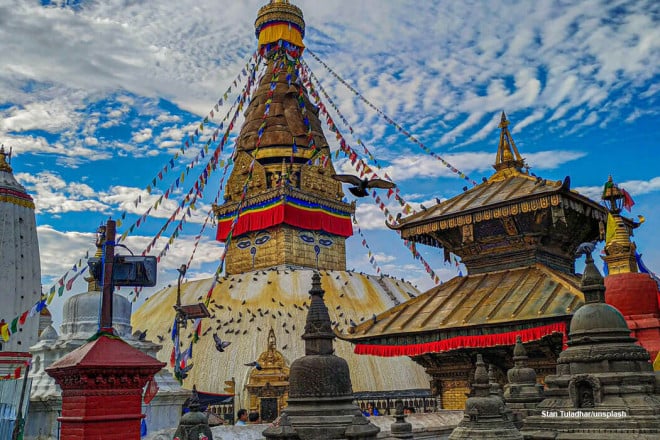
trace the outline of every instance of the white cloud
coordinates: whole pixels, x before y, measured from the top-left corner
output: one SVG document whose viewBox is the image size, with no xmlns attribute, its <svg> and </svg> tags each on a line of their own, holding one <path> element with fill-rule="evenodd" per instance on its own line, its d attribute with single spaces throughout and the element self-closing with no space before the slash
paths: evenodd
<svg viewBox="0 0 660 440">
<path fill-rule="evenodd" d="M 152 129 L 150 128 L 145 128 L 135 133 L 134 132 L 132 137 L 132 141 L 138 143 L 142 143 L 152 138 Z"/>
</svg>

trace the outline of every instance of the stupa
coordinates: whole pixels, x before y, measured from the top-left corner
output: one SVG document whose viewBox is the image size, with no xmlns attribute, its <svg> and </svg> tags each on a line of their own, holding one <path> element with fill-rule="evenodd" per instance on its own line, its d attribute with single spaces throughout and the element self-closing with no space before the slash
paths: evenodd
<svg viewBox="0 0 660 440">
<path fill-rule="evenodd" d="M 41 295 L 41 274 L 38 242 L 33 199 L 16 179 L 8 161 L 10 153 L 5 150 L 4 146 L 0 146 L 0 218 L 4 219 L 0 235 L 0 304 L 2 304 L 2 315 L 11 335 L 8 341 L 0 340 L 0 352 L 27 352 L 31 346 L 37 342 L 39 319 L 35 317 L 27 317 L 26 311 L 30 311 L 39 300 Z M 5 367 L 12 367 L 8 364 L 0 364 L 0 375 L 6 375 Z"/>
<path fill-rule="evenodd" d="M 599 239 L 607 218 L 606 208 L 570 189 L 569 177 L 561 181 L 549 181 L 530 172 L 511 135 L 506 115 L 502 112 L 497 152 L 494 165 L 495 173 L 478 185 L 423 211 L 407 217 L 391 227 L 401 232 L 402 238 L 418 243 L 443 248 L 447 256 L 451 253 L 458 255 L 467 268 L 468 276 L 458 276 L 377 316 L 376 322 L 366 322 L 340 337 L 355 343 L 355 353 L 374 356 L 410 356 L 433 377 L 432 389 L 444 409 L 463 410 L 473 369 L 473 357 L 477 349 L 494 369 L 496 377 L 501 378 L 513 364 L 512 354 L 516 336 L 521 336 L 526 345 L 529 366 L 535 368 L 539 380 L 554 371 L 556 359 L 562 349 L 571 315 L 584 302 L 575 270 L 575 251 L 581 243 Z"/>
<path fill-rule="evenodd" d="M 526 417 L 534 412 L 536 407 L 544 398 L 543 390 L 543 386 L 537 383 L 536 372 L 526 364 L 528 358 L 524 346 L 520 337 L 517 337 L 513 355 L 514 366 L 507 373 L 508 382 L 504 388 L 503 397 L 506 404 L 513 414 L 514 423 L 517 428 L 521 428 L 523 422 Z"/>
<path fill-rule="evenodd" d="M 632 221 L 621 214 L 624 206 L 629 209 L 632 200 L 625 190 L 617 185 L 610 176 L 604 187 L 602 198 L 609 210 L 604 259 L 607 269 L 605 280 L 606 292 L 606 302 L 617 308 L 623 315 L 634 336 L 642 346 L 648 350 L 653 361 L 660 351 L 660 290 L 657 281 L 653 279 L 649 273 L 643 273 L 642 270 L 647 270 L 643 265 L 635 243 L 630 240 L 634 229 L 642 223 Z"/>
<path fill-rule="evenodd" d="M 195 362 L 183 384 L 188 388 L 195 384 L 200 392 L 223 393 L 224 381 L 235 378 L 235 390 L 241 406 L 247 407 L 254 390 L 246 388 L 251 369 L 243 364 L 255 361 L 266 344 L 269 328 L 273 329 L 281 353 L 287 362 L 304 355 L 304 341 L 292 335 L 304 327 L 311 278 L 314 271 L 319 271 L 331 318 L 340 328 L 348 328 L 351 319 L 359 322 L 409 299 L 419 293 L 410 283 L 384 276 L 372 276 L 346 270 L 345 240 L 352 235 L 353 205 L 345 202 L 341 184 L 331 177 L 334 172 L 329 146 L 321 127 L 317 108 L 311 103 L 299 77 L 299 57 L 303 50 L 304 22 L 301 10 L 287 1 L 272 1 L 260 9 L 255 25 L 260 51 L 266 62 L 265 71 L 245 112 L 245 120 L 237 140 L 234 167 L 227 183 L 224 204 L 213 207 L 218 219 L 218 239 L 226 245 L 226 275 L 216 283 L 213 278 L 186 282 L 181 285 L 181 302 L 188 303 L 200 301 L 211 288 L 210 319 L 203 321 L 202 333 L 193 353 L 206 361 Z M 349 361 L 353 390 L 358 391 L 429 389 L 429 379 L 422 367 L 405 358 L 387 360 L 353 356 L 350 344 L 340 341 L 336 345 L 337 354 Z M 167 338 L 158 359 L 169 362 L 172 343 L 169 339 L 177 291 L 174 285 L 151 296 L 132 316 L 133 326 Z M 213 333 L 232 344 L 223 353 L 216 351 Z M 193 336 L 189 329 L 182 337 Z"/>
<path fill-rule="evenodd" d="M 478 353 L 477 358 L 472 392 L 466 402 L 464 418 L 449 436 L 449 440 L 484 440 L 488 439 L 493 440 L 499 439 L 504 440 L 522 440 L 523 438 L 510 419 L 503 401 L 497 390 L 493 390 L 488 375 L 482 356 Z"/>
<path fill-rule="evenodd" d="M 47 326 L 39 337 L 39 342 L 30 348 L 33 358 L 33 365 L 30 374 L 32 385 L 30 396 L 29 421 L 26 427 L 25 439 L 45 440 L 58 438 L 58 419 L 62 403 L 61 390 L 53 378 L 44 370 L 73 350 L 85 344 L 89 338 L 97 333 L 99 326 L 99 309 L 101 290 L 97 281 L 89 276 L 87 292 L 77 294 L 68 298 L 63 305 L 63 317 L 59 335 L 52 325 Z M 143 410 L 148 431 L 154 431 L 171 427 L 174 420 L 178 420 L 183 402 L 190 396 L 190 392 L 184 389 L 178 384 L 167 370 L 163 369 L 154 376 L 159 389 L 154 399 Z M 133 334 L 130 322 L 131 304 L 127 298 L 115 292 L 113 296 L 113 327 L 117 335 L 132 346 L 154 358 L 162 346 L 150 341 L 148 336 L 137 333 Z M 103 226 L 98 233 L 96 258 L 101 256 L 103 237 Z"/>
<path fill-rule="evenodd" d="M 559 438 L 568 440 L 589 438 L 598 439 L 656 439 L 660 437 L 660 382 L 657 374 L 653 372 L 648 351 L 636 344 L 622 314 L 615 308 L 605 303 L 605 288 L 602 276 L 595 266 L 591 255 L 587 253 L 586 264 L 581 285 L 585 298 L 585 305 L 576 311 L 571 320 L 568 347 L 558 358 L 556 374 L 546 377 L 545 399 L 537 405 L 536 414 L 527 417 L 522 429 L 525 439 L 538 439 Z"/>
<path fill-rule="evenodd" d="M 380 429 L 368 421 L 357 406 L 353 404 L 353 391 L 347 362 L 334 354 L 333 342 L 335 338 L 327 308 L 323 300 L 324 293 L 318 273 L 313 273 L 310 304 L 302 338 L 305 344 L 305 355 L 295 360 L 291 365 L 290 388 L 288 403 L 283 413 L 290 426 L 272 427 L 263 432 L 266 439 L 299 440 L 311 440 L 328 439 L 349 440 L 354 439 L 375 440 Z"/>
<path fill-rule="evenodd" d="M 273 421 L 284 407 L 288 398 L 289 384 L 289 365 L 277 346 L 277 340 L 272 327 L 268 334 L 268 341 L 266 350 L 257 358 L 256 364 L 250 374 L 246 387 L 250 397 L 247 410 L 259 412 L 262 423 L 269 423 Z"/>
</svg>

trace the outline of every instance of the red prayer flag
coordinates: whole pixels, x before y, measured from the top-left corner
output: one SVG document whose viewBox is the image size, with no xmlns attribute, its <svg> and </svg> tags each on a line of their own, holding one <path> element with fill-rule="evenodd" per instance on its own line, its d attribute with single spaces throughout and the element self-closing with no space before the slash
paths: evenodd
<svg viewBox="0 0 660 440">
<path fill-rule="evenodd" d="M 621 191 L 624 197 L 623 203 L 623 207 L 630 212 L 632 207 L 635 203 L 630 195 L 625 189 L 621 188 Z"/>
<path fill-rule="evenodd" d="M 145 404 L 149 404 L 153 399 L 156 395 L 159 389 L 159 388 L 156 381 L 153 377 L 146 386 L 145 388 L 144 399 L 143 399 Z"/>
</svg>

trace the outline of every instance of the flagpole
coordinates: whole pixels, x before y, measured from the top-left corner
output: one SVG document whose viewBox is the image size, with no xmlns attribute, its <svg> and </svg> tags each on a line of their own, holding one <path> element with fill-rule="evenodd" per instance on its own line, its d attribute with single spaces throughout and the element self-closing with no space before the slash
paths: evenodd
<svg viewBox="0 0 660 440">
<path fill-rule="evenodd" d="M 103 282 L 102 297 L 100 319 L 100 332 L 106 332 L 113 333 L 112 323 L 113 319 L 113 291 L 114 287 L 112 279 L 114 254 L 116 231 L 116 222 L 113 220 L 108 220 L 106 225 L 104 249 Z"/>
</svg>

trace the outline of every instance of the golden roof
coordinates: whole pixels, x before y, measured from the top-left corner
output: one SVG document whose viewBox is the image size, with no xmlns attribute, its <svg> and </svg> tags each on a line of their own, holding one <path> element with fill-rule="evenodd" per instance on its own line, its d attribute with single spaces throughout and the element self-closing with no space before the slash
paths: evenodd
<svg viewBox="0 0 660 440">
<path fill-rule="evenodd" d="M 232 275 L 215 286 L 209 308 L 212 318 L 203 320 L 202 332 L 206 333 L 193 347 L 193 367 L 183 385 L 189 388 L 195 383 L 200 391 L 222 393 L 225 380 L 235 377 L 237 393 L 242 392 L 252 369 L 243 365 L 258 359 L 268 341 L 268 333 L 272 326 L 279 350 L 287 364 L 304 355 L 304 343 L 301 336 L 304 331 L 307 309 L 302 305 L 310 303 L 309 292 L 313 270 L 279 267 Z M 418 294 L 417 290 L 408 283 L 385 276 L 381 277 L 343 271 L 325 271 L 321 271 L 324 299 L 330 312 L 331 319 L 339 322 L 340 329 L 346 329 L 350 319 L 361 323 L 375 312 L 380 313 Z M 380 391 L 404 389 L 427 388 L 429 379 L 423 368 L 407 358 L 380 359 L 375 357 L 354 355 L 352 344 L 338 340 L 335 345 L 336 353 L 349 363 L 354 391 Z M 153 295 L 131 315 L 131 323 L 134 329 L 149 329 L 149 335 L 163 345 L 157 359 L 169 363 L 172 346 L 170 335 L 176 297 L 176 285 Z M 181 302 L 185 305 L 203 300 L 211 285 L 211 278 L 182 283 Z M 214 332 L 232 344 L 223 353 L 216 351 L 213 337 Z M 192 328 L 190 323 L 187 329 L 182 330 L 183 349 L 187 348 Z"/>
<path fill-rule="evenodd" d="M 386 336 L 420 334 L 430 332 L 441 332 L 453 329 L 476 327 L 483 331 L 489 326 L 501 324 L 509 325 L 550 318 L 561 318 L 572 314 L 577 307 L 583 303 L 584 297 L 579 288 L 580 278 L 553 270 L 540 264 L 528 267 L 498 271 L 455 278 L 377 316 L 376 323 L 370 320 L 355 327 L 352 334 L 342 334 L 340 338 L 353 341 Z"/>
<path fill-rule="evenodd" d="M 569 203 L 580 211 L 584 211 L 583 205 L 588 205 L 588 216 L 598 220 L 606 220 L 606 211 L 602 206 L 588 198 L 570 190 L 570 180 L 567 176 L 563 181 L 551 181 L 529 173 L 529 168 L 520 154 L 508 129 L 509 122 L 503 112 L 499 126 L 501 131 L 494 167 L 496 171 L 492 176 L 473 188 L 465 187 L 463 193 L 402 219 L 395 225 L 389 225 L 391 229 L 401 230 L 403 238 L 407 238 L 441 229 L 446 229 L 500 217 L 514 216 L 521 212 L 533 211 L 559 205 L 564 197 L 570 199 Z M 434 222 L 438 223 L 429 229 L 418 227 Z"/>
</svg>

